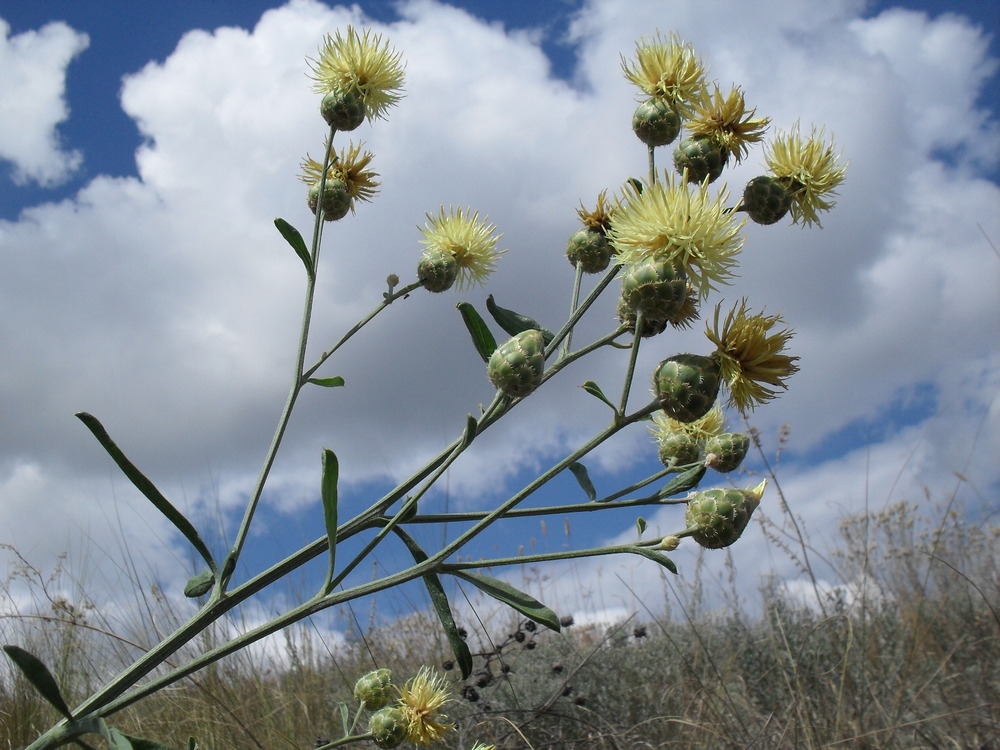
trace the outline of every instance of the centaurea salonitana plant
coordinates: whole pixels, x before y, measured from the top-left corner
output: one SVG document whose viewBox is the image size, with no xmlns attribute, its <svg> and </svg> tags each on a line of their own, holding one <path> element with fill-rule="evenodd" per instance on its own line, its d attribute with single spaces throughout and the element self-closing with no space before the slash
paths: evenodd
<svg viewBox="0 0 1000 750">
<path fill-rule="evenodd" d="M 389 271 L 380 301 L 309 364 L 306 360 L 324 230 L 366 201 L 377 212 L 378 176 L 371 168 L 375 155 L 358 143 L 335 147 L 338 133 L 383 120 L 403 96 L 403 57 L 379 33 L 348 28 L 327 37 L 309 68 L 327 130 L 321 146 L 322 161 L 305 158 L 301 176 L 314 217 L 310 243 L 282 218 L 274 224 L 305 269 L 305 301 L 288 396 L 231 546 L 215 551 L 90 414 L 77 415 L 132 483 L 184 536 L 205 565 L 192 573 L 184 593 L 199 603 L 194 615 L 74 708 L 67 704 L 54 677 L 36 657 L 14 644 L 4 647 L 11 660 L 63 717 L 28 748 L 48 750 L 99 735 L 114 750 L 165 745 L 127 736 L 109 723 L 116 713 L 307 617 L 417 580 L 425 585 L 463 681 L 473 673 L 474 661 L 449 600 L 448 587 L 459 581 L 513 608 L 535 626 L 559 631 L 565 618 L 504 580 L 482 572 L 510 566 L 615 554 L 639 555 L 677 573 L 668 553 L 687 539 L 712 550 L 738 541 L 766 487 L 698 489 L 708 470 L 734 471 L 746 455 L 747 436 L 726 431 L 723 406 L 745 413 L 777 397 L 798 368 L 781 315 L 751 314 L 744 299 L 721 319 L 721 301 L 706 333 L 715 351 L 667 355 L 653 372 L 653 399 L 636 407 L 630 404 L 640 346 L 659 346 L 667 330 L 691 327 L 711 295 L 736 281 L 744 242 L 742 211 L 758 223 L 774 223 L 790 211 L 794 223 L 818 224 L 817 212 L 828 210 L 845 170 L 819 132 L 804 140 L 797 132 L 776 138 L 765 152 L 771 175 L 753 180 L 734 205 L 727 190 L 709 187 L 730 162 L 741 161 L 760 140 L 768 121 L 746 106 L 738 86 L 725 95 L 704 80 L 705 66 L 691 46 L 672 35 L 638 42 L 635 61 L 622 60 L 623 73 L 647 97 L 632 122 L 648 152 L 650 169 L 644 180 L 625 174 L 577 214 L 582 224 L 565 247 L 575 275 L 567 319 L 542 322 L 485 297 L 485 310 L 464 299 L 456 305 L 495 394 L 487 405 L 474 405 L 446 443 L 404 480 L 351 516 L 338 501 L 339 460 L 334 450 L 316 445 L 322 471 L 318 494 L 325 523 L 322 535 L 266 570 L 252 572 L 238 585 L 232 580 L 292 414 L 304 389 L 324 388 L 331 398 L 352 398 L 351 385 L 334 372 L 321 372 L 344 345 L 390 307 L 397 308 L 421 288 L 436 295 L 452 289 L 479 296 L 503 255 L 496 226 L 472 207 L 431 211 L 413 241 L 417 274 L 408 284 Z M 613 397 L 582 372 L 580 398 L 595 398 L 611 411 L 591 437 L 553 461 L 541 456 L 532 479 L 486 511 L 429 513 L 421 502 L 476 439 L 526 399 L 546 399 L 548 381 L 565 368 L 582 369 L 592 353 L 620 351 L 622 368 Z M 629 544 L 474 560 L 464 551 L 478 537 L 524 515 L 555 516 L 666 504 L 685 504 L 684 528 L 663 538 L 641 539 Z M 443 713 L 451 697 L 451 680 L 424 668 L 398 689 L 389 670 L 377 667 L 356 681 L 354 721 L 342 704 L 344 734 L 323 749 L 370 741 L 381 748 L 434 744 L 454 729 Z M 583 462 L 604 442 L 651 419 L 654 450 L 665 466 L 640 480 L 599 496 Z M 200 638 L 230 612 L 324 555 L 327 571 L 314 595 L 227 639 Z M 574 330 L 608 288 L 617 298 L 617 320 L 581 346 L 573 347 Z M 577 479 L 581 492 L 552 506 L 520 507 L 529 496 L 567 470 Z M 653 153 L 685 127 L 692 135 L 679 160 L 681 177 L 655 171 Z M 379 570 L 373 579 L 357 574 L 390 536 L 406 549 L 413 562 Z M 412 529 L 428 524 L 463 524 L 457 535 L 425 550 Z M 449 369 L 437 367 L 434 377 L 446 388 Z"/>
</svg>

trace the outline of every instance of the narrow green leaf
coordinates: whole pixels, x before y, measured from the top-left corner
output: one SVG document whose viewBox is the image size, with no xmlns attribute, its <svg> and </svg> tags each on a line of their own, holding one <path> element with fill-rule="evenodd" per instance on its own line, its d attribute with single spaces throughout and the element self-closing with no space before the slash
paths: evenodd
<svg viewBox="0 0 1000 750">
<path fill-rule="evenodd" d="M 641 195 L 644 189 L 642 182 L 636 178 L 629 178 L 628 181 L 638 194 Z"/>
<path fill-rule="evenodd" d="M 339 710 L 341 716 L 344 733 L 344 737 L 349 736 L 350 732 L 349 710 L 347 704 L 343 702 L 338 704 Z"/>
<path fill-rule="evenodd" d="M 487 364 L 491 356 L 497 347 L 496 341 L 485 322 L 472 305 L 466 302 L 459 302 L 456 307 L 461 313 L 466 326 L 472 338 L 477 351 Z"/>
<path fill-rule="evenodd" d="M 324 595 L 329 594 L 331 589 L 336 559 L 338 516 L 338 490 L 339 466 L 338 461 L 334 453 L 328 449 L 324 449 L 322 460 L 322 471 L 321 492 L 329 549 L 329 568 L 323 591 Z"/>
<path fill-rule="evenodd" d="M 345 385 L 344 377 L 338 376 L 328 378 L 309 378 L 307 382 L 324 387 L 340 387 Z"/>
<path fill-rule="evenodd" d="M 209 592 L 212 588 L 215 582 L 215 574 L 210 570 L 206 570 L 191 578 L 187 583 L 184 589 L 184 595 L 189 598 L 197 598 Z"/>
<path fill-rule="evenodd" d="M 136 488 L 184 535 L 204 559 L 212 571 L 217 570 L 216 564 L 210 552 L 195 528 L 159 491 L 153 484 L 124 454 L 112 439 L 97 418 L 87 412 L 80 412 L 75 415 L 86 425 Z"/>
<path fill-rule="evenodd" d="M 463 436 L 463 443 L 462 445 L 463 449 L 469 446 L 476 436 L 478 428 L 478 422 L 472 414 L 467 414 L 467 426 Z"/>
<path fill-rule="evenodd" d="M 275 226 L 287 242 L 293 248 L 304 264 L 309 276 L 313 277 L 314 273 L 312 261 L 306 245 L 300 233 L 290 224 L 286 221 L 277 217 L 274 221 Z"/>
<path fill-rule="evenodd" d="M 468 581 L 490 596 L 510 606 L 530 619 L 559 633 L 561 628 L 558 616 L 550 609 L 526 593 L 519 590 L 501 580 L 480 574 L 476 574 L 465 571 L 451 571 L 453 575 Z"/>
<path fill-rule="evenodd" d="M 638 537 L 641 539 L 642 535 L 648 526 L 648 525 L 644 518 L 638 516 L 636 523 L 638 533 Z"/>
<path fill-rule="evenodd" d="M 460 636 L 444 589 L 438 576 L 434 573 L 426 573 L 423 578 L 433 605 L 446 634 L 455 656 L 462 675 L 462 680 L 466 679 L 471 675 L 473 665 L 472 656 L 467 644 Z M 420 563 L 427 560 L 428 556 L 410 535 L 397 526 L 392 529 L 405 544 L 416 562 Z"/>
<path fill-rule="evenodd" d="M 661 553 L 645 547 L 634 546 L 628 551 L 642 556 L 655 562 L 664 567 L 674 574 L 678 573 L 676 566 L 672 560 Z"/>
<path fill-rule="evenodd" d="M 578 462 L 574 462 L 568 467 L 575 477 L 583 490 L 587 495 L 592 503 L 596 500 L 597 494 L 593 484 L 590 479 L 588 472 L 585 466 Z"/>
<path fill-rule="evenodd" d="M 690 469 L 678 475 L 660 489 L 656 494 L 656 498 L 664 498 L 684 492 L 696 487 L 703 477 L 706 472 L 706 468 L 703 464 Z"/>
<path fill-rule="evenodd" d="M 2 646 L 4 651 L 22 672 L 35 689 L 62 715 L 68 719 L 72 720 L 73 716 L 61 693 L 55 678 L 42 661 L 29 652 L 15 645 Z"/>
<path fill-rule="evenodd" d="M 197 750 L 198 746 L 196 739 L 193 737 L 189 737 L 187 745 L 187 750 Z"/>
<path fill-rule="evenodd" d="M 594 381 L 587 381 L 581 386 L 585 391 L 594 396 L 609 406 L 617 414 L 618 409 L 603 393 L 599 386 Z"/>
<path fill-rule="evenodd" d="M 110 750 L 135 750 L 128 737 L 115 728 L 109 728 L 102 718 L 100 722 L 100 732 L 106 741 Z"/>
<path fill-rule="evenodd" d="M 511 310 L 503 308 L 496 304 L 492 294 L 487 297 L 487 309 L 499 326 L 509 335 L 514 336 L 526 330 L 537 330 L 542 333 L 544 344 L 548 345 L 554 337 L 553 333 L 543 327 L 534 319 Z"/>
<path fill-rule="evenodd" d="M 168 746 L 161 743 L 141 738 L 134 737 L 129 735 L 124 735 L 131 744 L 132 750 L 173 750 Z"/>
</svg>

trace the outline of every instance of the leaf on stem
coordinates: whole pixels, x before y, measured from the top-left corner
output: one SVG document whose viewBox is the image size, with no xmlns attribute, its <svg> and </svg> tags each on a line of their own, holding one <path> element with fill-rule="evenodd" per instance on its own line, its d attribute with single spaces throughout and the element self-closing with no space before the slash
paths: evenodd
<svg viewBox="0 0 1000 750">
<path fill-rule="evenodd" d="M 501 580 L 480 574 L 474 574 L 467 571 L 449 571 L 454 575 L 471 583 L 488 595 L 510 606 L 530 619 L 556 632 L 560 632 L 561 628 L 559 618 L 553 611 L 526 593 L 519 590 Z"/>
<path fill-rule="evenodd" d="M 309 378 L 307 382 L 324 387 L 340 387 L 345 385 L 344 379 L 340 376 L 337 376 L 329 378 Z"/>
<path fill-rule="evenodd" d="M 606 404 L 617 414 L 619 409 L 605 396 L 599 386 L 594 381 L 586 381 L 581 387 L 588 393 L 599 399 Z"/>
<path fill-rule="evenodd" d="M 342 702 L 338 704 L 339 710 L 341 716 L 344 733 L 344 738 L 350 735 L 349 709 L 346 703 Z"/>
<path fill-rule="evenodd" d="M 706 468 L 702 463 L 678 475 L 660 489 L 656 494 L 656 499 L 661 499 L 687 491 L 697 486 L 706 472 Z"/>
<path fill-rule="evenodd" d="M 648 525 L 644 518 L 638 516 L 636 523 L 639 540 L 642 536 Z"/>
<path fill-rule="evenodd" d="M 16 646 L 10 645 L 2 647 L 8 656 L 22 672 L 35 689 L 62 715 L 68 719 L 72 720 L 73 716 L 61 693 L 57 682 L 52 674 L 42 661 L 29 652 Z"/>
<path fill-rule="evenodd" d="M 335 568 L 338 520 L 338 492 L 339 464 L 335 455 L 330 449 L 324 449 L 322 460 L 322 469 L 321 492 L 328 543 L 329 559 L 329 567 L 327 577 L 323 589 L 323 595 L 329 594 Z"/>
<path fill-rule="evenodd" d="M 587 495 L 591 502 L 595 501 L 597 497 L 596 491 L 585 466 L 582 463 L 574 462 L 568 467 L 581 487 Z"/>
<path fill-rule="evenodd" d="M 186 597 L 191 598 L 197 598 L 209 592 L 212 588 L 215 582 L 215 576 L 212 570 L 206 570 L 191 578 L 187 583 L 183 592 Z"/>
<path fill-rule="evenodd" d="M 477 351 L 482 358 L 484 362 L 488 363 L 491 356 L 497 347 L 496 341 L 485 322 L 472 305 L 466 302 L 459 302 L 456 307 L 461 313 L 466 326 L 471 336 Z"/>
<path fill-rule="evenodd" d="M 644 547 L 635 546 L 628 549 L 629 552 L 640 555 L 657 563 L 676 575 L 678 572 L 676 566 L 672 560 L 661 553 L 655 551 Z"/>
<path fill-rule="evenodd" d="M 167 745 L 153 741 L 128 735 L 121 735 L 129 741 L 133 750 L 173 750 Z"/>
<path fill-rule="evenodd" d="M 204 559 L 213 572 L 218 568 L 210 552 L 195 528 L 159 491 L 153 484 L 124 454 L 112 439 L 97 418 L 87 412 L 80 412 L 75 415 L 86 425 L 135 487 L 184 535 Z"/>
<path fill-rule="evenodd" d="M 478 422 L 472 414 L 467 414 L 467 426 L 463 435 L 462 448 L 463 449 L 468 447 L 476 437 L 478 429 Z"/>
<path fill-rule="evenodd" d="M 514 336 L 526 330 L 537 330 L 541 332 L 546 346 L 554 339 L 554 333 L 543 327 L 534 319 L 511 310 L 503 308 L 496 304 L 492 294 L 487 297 L 487 309 L 499 326 L 509 335 Z"/>
<path fill-rule="evenodd" d="M 473 665 L 472 656 L 468 646 L 459 634 L 447 596 L 439 577 L 435 573 L 431 572 L 422 576 L 435 610 L 441 622 L 453 651 L 463 679 L 467 679 L 471 675 Z M 418 564 L 427 560 L 428 556 L 410 535 L 397 526 L 392 529 L 407 547 L 414 559 Z"/>
<path fill-rule="evenodd" d="M 304 241 L 300 233 L 290 224 L 286 221 L 280 218 L 275 218 L 274 223 L 277 229 L 303 262 L 310 278 L 314 278 L 314 271 L 311 257 Z"/>
</svg>

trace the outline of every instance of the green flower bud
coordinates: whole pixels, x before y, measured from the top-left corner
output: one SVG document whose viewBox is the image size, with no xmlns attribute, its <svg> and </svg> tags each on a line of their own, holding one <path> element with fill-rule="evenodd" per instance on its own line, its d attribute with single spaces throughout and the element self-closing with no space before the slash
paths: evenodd
<svg viewBox="0 0 1000 750">
<path fill-rule="evenodd" d="M 459 265 L 454 255 L 450 252 L 431 249 L 423 253 L 418 264 L 417 275 L 422 286 L 429 291 L 439 293 L 448 290 L 455 282 L 459 273 Z"/>
<path fill-rule="evenodd" d="M 379 748 L 393 748 L 399 746 L 408 736 L 408 721 L 403 711 L 395 707 L 386 707 L 374 713 L 369 720 L 369 730 L 373 735 L 373 740 Z"/>
<path fill-rule="evenodd" d="M 328 177 L 324 187 L 324 193 L 322 203 L 324 221 L 335 221 L 344 217 L 351 208 L 352 197 L 348 185 L 340 180 Z M 308 204 L 311 211 L 315 214 L 319 200 L 320 182 L 316 181 L 310 188 L 308 195 Z"/>
<path fill-rule="evenodd" d="M 356 683 L 354 690 L 354 698 L 368 710 L 379 710 L 390 702 L 391 670 L 382 668 L 363 675 Z"/>
<path fill-rule="evenodd" d="M 340 131 L 348 132 L 356 129 L 365 120 L 366 112 L 362 98 L 357 93 L 349 91 L 335 91 L 325 95 L 322 100 L 320 110 L 321 114 L 328 124 Z"/>
<path fill-rule="evenodd" d="M 758 506 L 766 485 L 765 479 L 757 487 L 750 489 L 712 489 L 694 494 L 688 502 L 685 517 L 690 535 L 702 548 L 717 549 L 727 547 L 736 541 L 747 526 L 753 512 Z"/>
<path fill-rule="evenodd" d="M 667 319 L 657 319 L 647 313 L 644 313 L 642 330 L 640 336 L 646 338 L 660 334 L 665 330 L 668 323 Z M 617 309 L 617 315 L 620 322 L 626 326 L 628 330 L 634 333 L 637 317 L 635 311 L 631 310 L 624 298 L 619 298 Z"/>
<path fill-rule="evenodd" d="M 665 100 L 653 98 L 639 105 L 632 118 L 632 128 L 639 139 L 647 145 L 653 147 L 666 145 L 674 141 L 680 131 L 681 121 L 677 113 Z"/>
<path fill-rule="evenodd" d="M 777 222 L 789 211 L 792 201 L 791 195 L 780 181 L 770 176 L 763 175 L 754 178 L 747 183 L 744 191 L 742 208 L 754 222 L 764 225 L 769 225 Z"/>
<path fill-rule="evenodd" d="M 682 175 L 686 168 L 688 182 L 701 183 L 707 177 L 709 183 L 715 181 L 721 174 L 728 160 L 728 153 L 710 139 L 702 136 L 687 137 L 674 149 L 674 164 L 677 172 Z"/>
<path fill-rule="evenodd" d="M 743 433 L 725 433 L 710 438 L 705 444 L 706 464 L 720 473 L 728 473 L 738 468 L 746 456 L 750 443 L 749 438 Z"/>
<path fill-rule="evenodd" d="M 658 456 L 665 467 L 671 468 L 693 463 L 699 460 L 701 452 L 698 442 L 689 435 L 681 432 L 673 432 L 658 438 Z"/>
<path fill-rule="evenodd" d="M 568 242 L 566 253 L 568 259 L 574 266 L 579 264 L 584 273 L 592 274 L 601 272 L 608 267 L 613 250 L 603 232 L 591 227 L 585 227 L 572 235 Z"/>
<path fill-rule="evenodd" d="M 690 423 L 704 416 L 713 406 L 717 397 L 720 385 L 720 367 L 716 358 L 690 354 L 680 354 L 669 358 L 660 363 L 654 375 L 653 383 L 655 392 L 665 413 L 679 422 Z"/>
<path fill-rule="evenodd" d="M 527 396 L 540 385 L 544 371 L 544 340 L 540 331 L 528 330 L 518 334 L 497 348 L 490 358 L 488 365 L 488 375 L 492 384 L 505 395 L 514 398 Z"/>
<path fill-rule="evenodd" d="M 622 298 L 629 309 L 636 312 L 640 311 L 656 320 L 668 320 L 677 314 L 687 297 L 687 274 L 682 267 L 654 257 L 649 257 L 632 265 L 625 273 L 622 282 Z"/>
</svg>

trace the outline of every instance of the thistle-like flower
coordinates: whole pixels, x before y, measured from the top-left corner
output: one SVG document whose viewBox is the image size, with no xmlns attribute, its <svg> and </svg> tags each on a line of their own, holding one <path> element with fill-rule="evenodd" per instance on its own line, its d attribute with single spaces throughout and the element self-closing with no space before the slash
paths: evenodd
<svg viewBox="0 0 1000 750">
<path fill-rule="evenodd" d="M 636 62 L 621 58 L 622 69 L 625 77 L 652 98 L 667 102 L 681 117 L 689 117 L 692 111 L 691 102 L 698 98 L 704 87 L 705 67 L 695 54 L 693 47 L 672 33 L 668 39 L 663 39 L 658 33 L 654 39 L 642 38 L 636 44 Z"/>
<path fill-rule="evenodd" d="M 793 223 L 821 225 L 817 212 L 830 210 L 836 203 L 827 197 L 837 194 L 836 189 L 844 180 L 848 163 L 838 164 L 841 155 L 836 153 L 832 138 L 828 143 L 824 138 L 825 130 L 813 128 L 808 139 L 802 139 L 797 122 L 788 134 L 779 134 L 765 149 L 765 158 L 772 173 L 787 188 L 792 200 L 790 209 Z"/>
<path fill-rule="evenodd" d="M 785 380 L 800 369 L 795 363 L 799 358 L 782 353 L 794 332 L 787 328 L 771 333 L 773 327 L 784 320 L 780 316 L 748 315 L 745 298 L 730 311 L 720 329 L 720 306 L 716 306 L 713 326 L 706 329 L 706 336 L 718 347 L 712 358 L 719 362 L 721 378 L 727 384 L 730 396 L 729 404 L 744 412 L 776 397 L 778 389 L 786 389 Z"/>
<path fill-rule="evenodd" d="M 609 238 L 617 250 L 619 262 L 634 263 L 652 256 L 684 268 L 691 284 L 701 298 L 706 298 L 716 283 L 725 284 L 733 277 L 737 254 L 745 241 L 740 232 L 746 220 L 737 221 L 732 213 L 725 210 L 728 192 L 724 189 L 714 196 L 709 194 L 707 183 L 690 188 L 682 183 L 678 185 L 671 175 L 666 173 L 664 179 L 643 187 L 641 192 L 632 185 L 626 187 L 625 203 L 616 212 Z"/>
<path fill-rule="evenodd" d="M 716 84 L 712 93 L 704 88 L 693 105 L 695 114 L 685 125 L 693 137 L 703 136 L 707 138 L 733 157 L 737 163 L 744 158 L 748 151 L 748 144 L 761 141 L 771 119 L 754 117 L 755 109 L 747 110 L 743 93 L 739 87 L 734 86 L 725 97 Z"/>
<path fill-rule="evenodd" d="M 384 117 L 388 109 L 400 101 L 404 78 L 404 66 L 401 62 L 402 55 L 369 29 L 360 35 L 349 25 L 344 36 L 338 30 L 333 37 L 326 35 L 317 60 L 309 59 L 315 91 L 322 94 L 337 93 L 359 97 L 364 106 L 369 122 Z"/>
<path fill-rule="evenodd" d="M 451 699 L 449 690 L 443 676 L 434 675 L 429 668 L 424 667 L 400 690 L 401 696 L 397 704 L 408 720 L 407 739 L 417 745 L 429 745 L 443 738 L 446 734 L 454 729 L 454 725 L 446 722 L 442 709 Z"/>
<path fill-rule="evenodd" d="M 327 182 L 338 181 L 344 184 L 351 199 L 351 211 L 354 212 L 354 202 L 359 200 L 369 202 L 376 196 L 379 183 L 376 179 L 378 174 L 367 168 L 375 155 L 369 151 L 361 152 L 362 144 L 355 145 L 351 142 L 346 149 L 341 150 L 339 154 L 332 150 L 330 161 L 327 171 Z M 302 172 L 300 176 L 301 181 L 317 188 L 322 176 L 322 164 L 308 156 L 301 164 Z"/>
<path fill-rule="evenodd" d="M 425 255 L 453 257 L 458 267 L 457 286 L 459 290 L 471 285 L 482 284 L 495 269 L 497 257 L 507 251 L 495 249 L 501 235 L 495 234 L 496 226 L 488 222 L 488 217 L 480 221 L 478 211 L 474 212 L 470 209 L 450 209 L 447 213 L 442 206 L 439 216 L 427 214 L 428 223 L 421 231 L 424 237 L 421 242 L 425 247 Z"/>
<path fill-rule="evenodd" d="M 672 434 L 682 433 L 701 443 L 721 433 L 724 427 L 724 418 L 721 406 L 718 402 L 703 416 L 692 422 L 684 423 L 670 417 L 660 410 L 652 415 L 652 424 L 649 429 L 654 438 L 659 441 Z"/>
</svg>

